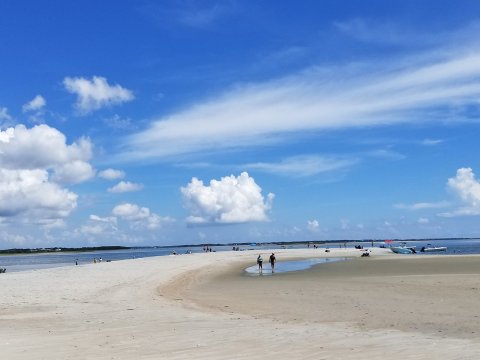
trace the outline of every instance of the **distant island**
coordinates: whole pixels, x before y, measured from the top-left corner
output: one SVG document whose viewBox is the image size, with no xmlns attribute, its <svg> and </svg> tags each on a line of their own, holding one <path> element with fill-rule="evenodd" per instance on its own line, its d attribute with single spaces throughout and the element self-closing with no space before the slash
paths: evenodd
<svg viewBox="0 0 480 360">
<path fill-rule="evenodd" d="M 131 247 L 119 246 L 101 246 L 97 247 L 86 247 L 72 248 L 62 247 L 40 248 L 17 248 L 2 250 L 0 250 L 0 254 L 9 254 L 7 255 L 16 254 L 36 254 L 41 253 L 64 252 L 79 252 L 102 251 L 121 250 L 125 250 L 132 249 Z"/>
<path fill-rule="evenodd" d="M 0 255 L 29 254 L 67 252 L 80 252 L 103 251 L 121 250 L 142 249 L 162 248 L 166 249 L 177 248 L 186 248 L 206 246 L 210 247 L 219 246 L 265 246 L 269 245 L 288 246 L 306 244 L 311 244 L 323 245 L 343 243 L 356 243 L 360 242 L 367 243 L 382 243 L 387 239 L 342 239 L 344 240 L 339 239 L 335 240 L 321 240 L 299 241 L 262 242 L 249 242 L 227 243 L 214 243 L 192 244 L 153 246 L 137 246 L 133 247 L 121 246 L 109 246 L 87 247 L 58 247 L 36 248 L 16 248 L 0 250 Z M 388 239 L 394 242 L 403 242 L 426 241 L 430 242 L 442 240 L 478 240 L 478 237 L 460 237 L 456 238 L 434 238 Z"/>
</svg>

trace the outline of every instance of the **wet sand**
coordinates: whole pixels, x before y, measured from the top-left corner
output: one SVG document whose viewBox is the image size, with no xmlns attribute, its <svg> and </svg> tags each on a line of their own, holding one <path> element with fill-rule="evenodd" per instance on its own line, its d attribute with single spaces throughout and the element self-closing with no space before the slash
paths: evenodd
<svg viewBox="0 0 480 360">
<path fill-rule="evenodd" d="M 480 340 L 480 261 L 479 257 L 457 256 L 436 256 L 407 258 L 397 256 L 386 258 L 359 258 L 350 261 L 316 265 L 312 270 L 255 277 L 242 275 L 242 265 L 213 276 L 205 276 L 201 273 L 191 274 L 191 278 L 178 286 L 176 292 L 198 306 L 221 311 L 226 309 L 244 314 L 285 322 L 328 323 L 350 323 L 361 331 L 368 330 L 394 329 L 409 332 L 418 332 L 429 335 L 437 335 L 443 338 L 455 337 L 461 339 Z"/>
<path fill-rule="evenodd" d="M 252 359 L 271 357 L 285 359 L 480 359 L 479 315 L 478 304 L 480 297 L 480 256 L 436 257 L 388 255 L 378 248 L 370 258 L 359 258 L 360 252 L 353 249 L 334 249 L 329 255 L 314 249 L 276 251 L 278 260 L 308 258 L 316 256 L 346 256 L 356 258 L 351 261 L 318 265 L 314 270 L 258 277 L 244 276 L 243 269 L 255 262 L 257 252 L 229 252 L 160 257 L 5 274 L 0 275 L 0 354 L 2 359 Z"/>
</svg>

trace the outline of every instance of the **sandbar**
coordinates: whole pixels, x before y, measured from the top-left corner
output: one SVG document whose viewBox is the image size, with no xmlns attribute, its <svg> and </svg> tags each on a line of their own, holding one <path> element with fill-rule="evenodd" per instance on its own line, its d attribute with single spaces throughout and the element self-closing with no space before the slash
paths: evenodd
<svg viewBox="0 0 480 360">
<path fill-rule="evenodd" d="M 360 251 L 353 249 L 332 249 L 329 254 L 320 249 L 275 249 L 278 261 L 326 256 L 335 257 L 351 257 L 351 261 L 320 264 L 310 270 L 256 277 L 246 276 L 242 270 L 254 263 L 258 251 L 206 253 L 139 259 L 6 274 L 0 275 L 0 352 L 5 359 L 256 359 L 267 357 L 285 359 L 480 359 L 480 333 L 478 300 L 480 296 L 480 256 L 405 256 L 392 254 L 384 249 L 374 249 L 370 257 L 360 259 Z M 265 258 L 271 252 L 261 250 Z"/>
</svg>

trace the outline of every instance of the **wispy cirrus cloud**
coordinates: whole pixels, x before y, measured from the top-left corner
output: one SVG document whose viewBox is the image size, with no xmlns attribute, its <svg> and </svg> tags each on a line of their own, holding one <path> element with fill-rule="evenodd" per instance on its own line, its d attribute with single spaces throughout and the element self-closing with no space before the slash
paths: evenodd
<svg viewBox="0 0 480 360">
<path fill-rule="evenodd" d="M 278 162 L 274 162 L 270 163 L 262 162 L 253 163 L 244 165 L 243 167 L 270 173 L 278 174 L 287 176 L 300 177 L 312 176 L 317 174 L 335 171 L 346 170 L 359 162 L 359 159 L 353 158 L 345 158 L 329 156 L 309 155 L 300 155 L 298 156 L 289 157 Z"/>
<path fill-rule="evenodd" d="M 13 117 L 9 114 L 8 109 L 9 108 L 4 107 L 0 107 L 0 121 L 9 121 L 13 120 Z"/>
<path fill-rule="evenodd" d="M 159 5 L 151 3 L 139 9 L 141 13 L 154 21 L 161 26 L 165 26 L 166 23 L 176 23 L 187 27 L 196 28 L 204 28 L 213 24 L 220 20 L 225 18 L 238 11 L 239 7 L 238 2 L 234 0 L 214 1 L 187 1 L 175 1 L 170 4 L 166 3 Z"/>
<path fill-rule="evenodd" d="M 404 203 L 395 204 L 394 207 L 398 209 L 410 210 L 413 211 L 417 210 L 434 209 L 443 208 L 447 207 L 451 205 L 448 201 L 440 201 L 436 202 L 422 202 L 410 204 L 402 204 Z"/>
<path fill-rule="evenodd" d="M 262 83 L 239 85 L 205 101 L 188 106 L 184 109 L 152 121 L 146 129 L 136 133 L 126 139 L 122 159 L 154 159 L 221 149 L 239 148 L 291 141 L 308 133 L 351 128 L 360 128 L 409 123 L 454 121 L 459 118 L 451 119 L 448 112 L 435 112 L 440 108 L 456 108 L 476 103 L 480 95 L 480 49 L 472 45 L 469 51 L 460 51 L 447 55 L 433 51 L 430 56 L 420 55 L 382 63 L 375 60 L 361 64 L 348 64 L 336 67 L 314 67 L 292 75 Z"/>
</svg>

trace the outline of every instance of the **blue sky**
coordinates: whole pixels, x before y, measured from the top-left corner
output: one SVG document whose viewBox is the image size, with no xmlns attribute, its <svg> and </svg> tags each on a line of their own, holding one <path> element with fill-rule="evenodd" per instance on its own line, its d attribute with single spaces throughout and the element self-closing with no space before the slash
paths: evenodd
<svg viewBox="0 0 480 360">
<path fill-rule="evenodd" d="M 480 236 L 477 226 L 480 214 L 479 150 L 480 80 L 480 6 L 477 1 L 311 1 L 103 1 L 61 2 L 5 0 L 0 6 L 0 248 L 45 246 L 136 245 L 163 245 L 212 242 L 304 241 L 332 239 L 369 239 Z"/>
</svg>

